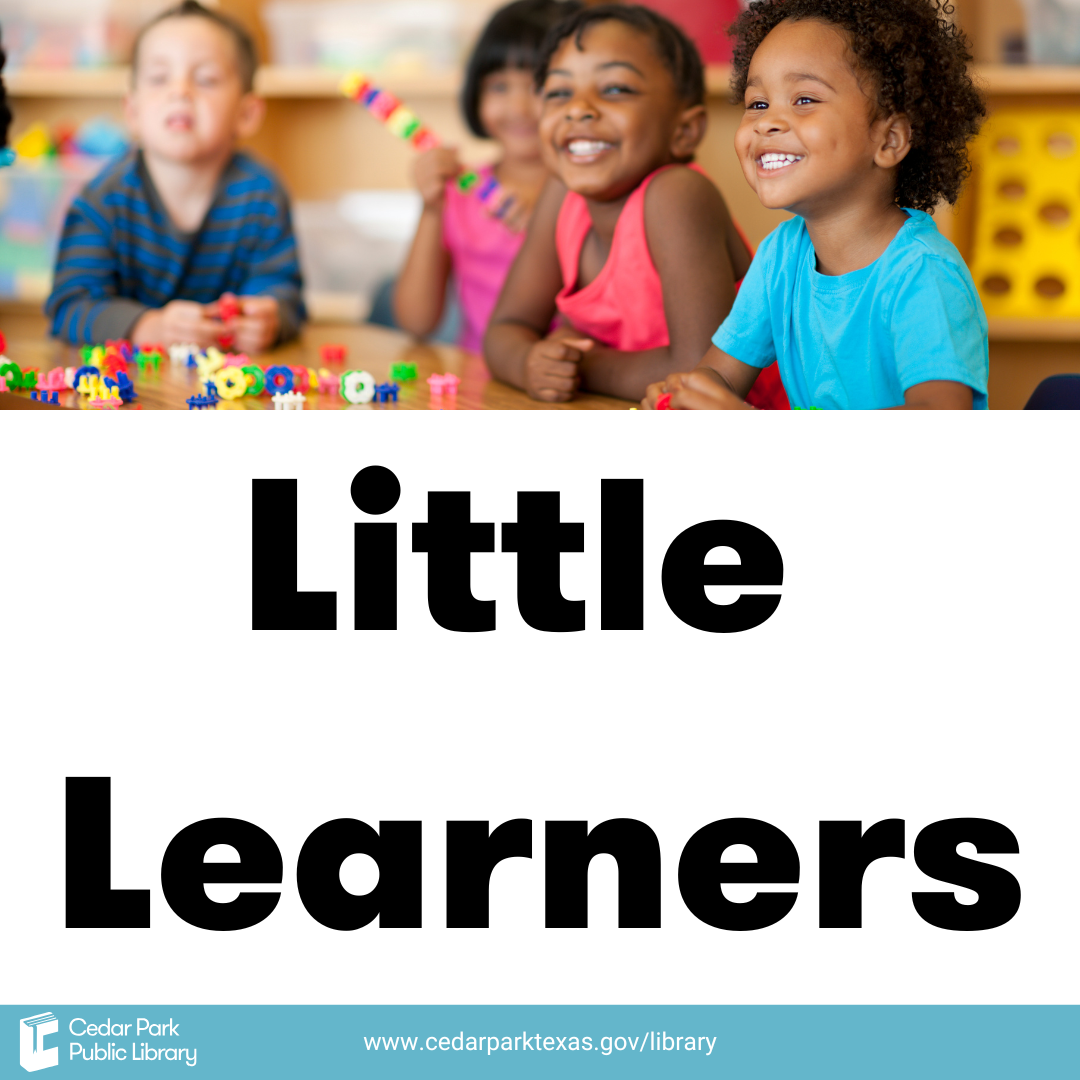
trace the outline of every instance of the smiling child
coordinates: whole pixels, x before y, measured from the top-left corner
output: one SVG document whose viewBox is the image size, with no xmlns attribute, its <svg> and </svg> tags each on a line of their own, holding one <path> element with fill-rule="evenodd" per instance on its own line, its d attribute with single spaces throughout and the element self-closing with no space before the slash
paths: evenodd
<svg viewBox="0 0 1080 1080">
<path fill-rule="evenodd" d="M 131 86 L 124 108 L 139 149 L 104 170 L 77 198 L 67 216 L 58 253 L 54 289 L 46 304 L 54 335 L 76 344 L 128 337 L 136 342 L 213 344 L 223 332 L 217 304 L 223 292 L 238 294 L 240 313 L 228 324 L 238 351 L 255 354 L 297 333 L 301 316 L 300 277 L 287 197 L 278 179 L 264 166 L 236 150 L 237 141 L 255 133 L 263 114 L 263 103 L 251 92 L 257 57 L 250 36 L 232 20 L 188 0 L 160 15 L 142 31 L 136 43 Z"/>
<path fill-rule="evenodd" d="M 536 81 L 541 93 L 540 140 L 545 162 L 554 175 L 538 201 L 525 243 L 509 275 L 485 338 L 485 358 L 495 376 L 546 402 L 568 401 L 578 388 L 632 399 L 640 397 L 650 382 L 680 364 L 699 359 L 715 327 L 728 312 L 752 257 L 717 188 L 692 161 L 706 129 L 703 68 L 695 47 L 677 27 L 652 11 L 638 6 L 604 5 L 585 9 L 554 27 L 541 52 Z M 563 325 L 548 333 L 557 312 Z"/>
<path fill-rule="evenodd" d="M 762 368 L 777 364 L 792 405 L 798 408 L 987 408 L 988 351 L 986 319 L 969 272 L 955 247 L 941 236 L 929 215 L 942 200 L 953 204 L 969 171 L 966 145 L 977 131 L 986 109 L 966 70 L 971 58 L 965 39 L 948 18 L 943 0 L 755 0 L 732 27 L 737 39 L 733 83 L 746 108 L 735 144 L 747 180 L 766 207 L 787 209 L 796 215 L 764 240 L 731 312 L 715 334 L 712 346 L 696 370 L 651 385 L 643 405 L 654 408 L 661 395 L 670 395 L 671 408 L 739 408 Z"/>
</svg>

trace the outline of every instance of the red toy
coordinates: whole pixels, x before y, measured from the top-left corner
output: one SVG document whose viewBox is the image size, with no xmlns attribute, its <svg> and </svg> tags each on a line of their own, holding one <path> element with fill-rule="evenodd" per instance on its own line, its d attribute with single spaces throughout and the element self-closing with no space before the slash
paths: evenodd
<svg viewBox="0 0 1080 1080">
<path fill-rule="evenodd" d="M 224 324 L 228 324 L 240 314 L 240 305 L 236 295 L 229 293 L 223 293 L 219 300 L 219 317 Z M 231 349 L 236 337 L 231 330 L 226 329 L 218 336 L 218 343 L 221 349 L 227 351 Z"/>
<path fill-rule="evenodd" d="M 3 333 L 0 331 L 0 355 L 6 354 L 6 345 L 7 347 L 6 339 Z"/>
<path fill-rule="evenodd" d="M 320 356 L 324 363 L 340 362 L 344 362 L 346 358 L 346 349 L 344 345 L 338 344 L 326 344 L 321 347 L 320 352 Z"/>
<path fill-rule="evenodd" d="M 671 409 L 671 393 L 665 393 L 658 396 L 655 407 L 657 411 Z"/>
</svg>

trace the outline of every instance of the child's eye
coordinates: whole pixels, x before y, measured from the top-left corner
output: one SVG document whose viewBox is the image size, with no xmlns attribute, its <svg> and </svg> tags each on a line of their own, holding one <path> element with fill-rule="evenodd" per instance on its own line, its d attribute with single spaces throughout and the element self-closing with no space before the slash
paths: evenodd
<svg viewBox="0 0 1080 1080">
<path fill-rule="evenodd" d="M 818 100 L 806 95 L 800 95 L 795 101 L 795 105 L 814 104 Z"/>
<path fill-rule="evenodd" d="M 609 96 L 619 96 L 633 94 L 634 90 L 630 87 L 624 84 L 612 84 L 604 88 L 603 93 Z"/>
<path fill-rule="evenodd" d="M 768 108 L 768 102 L 759 100 L 757 101 L 753 101 L 747 104 L 746 107 L 747 111 L 754 110 L 763 110 Z"/>
<path fill-rule="evenodd" d="M 543 92 L 543 100 L 555 100 L 568 97 L 569 95 L 569 90 L 565 88 L 553 88 Z"/>
</svg>

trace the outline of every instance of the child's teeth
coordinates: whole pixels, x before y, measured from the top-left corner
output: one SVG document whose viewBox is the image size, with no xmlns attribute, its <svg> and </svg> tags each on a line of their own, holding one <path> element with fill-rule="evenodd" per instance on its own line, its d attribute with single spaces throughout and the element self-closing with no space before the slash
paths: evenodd
<svg viewBox="0 0 1080 1080">
<path fill-rule="evenodd" d="M 801 156 L 789 154 L 772 153 L 762 154 L 760 161 L 762 167 L 767 170 L 772 170 L 784 167 L 797 161 L 801 160 Z"/>
<path fill-rule="evenodd" d="M 568 148 L 569 152 L 576 156 L 587 156 L 597 154 L 608 148 L 609 144 L 599 141 L 576 140 L 569 143 Z"/>
</svg>

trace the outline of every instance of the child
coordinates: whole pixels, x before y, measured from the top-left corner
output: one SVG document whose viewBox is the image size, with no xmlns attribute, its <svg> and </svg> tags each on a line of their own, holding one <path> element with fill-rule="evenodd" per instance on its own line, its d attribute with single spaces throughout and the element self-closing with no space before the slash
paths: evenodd
<svg viewBox="0 0 1080 1080">
<path fill-rule="evenodd" d="M 106 168 L 79 196 L 67 216 L 58 254 L 54 289 L 46 305 L 54 335 L 76 344 L 128 337 L 136 342 L 213 344 L 227 328 L 237 351 L 256 354 L 297 333 L 301 315 L 301 282 L 286 193 L 270 170 L 235 149 L 238 140 L 254 134 L 263 116 L 263 104 L 252 92 L 256 56 L 250 36 L 234 22 L 189 0 L 160 15 L 141 32 L 134 49 L 132 87 L 125 104 L 126 117 L 139 145 L 131 155 Z M 239 314 L 225 326 L 219 319 L 218 299 L 226 292 L 239 294 Z"/>
<path fill-rule="evenodd" d="M 480 170 L 485 179 L 493 176 L 513 199 L 490 211 L 472 194 L 462 194 L 452 182 L 462 171 L 456 152 L 449 148 L 430 149 L 417 159 L 414 176 L 423 198 L 423 210 L 413 245 L 396 287 L 393 306 L 398 325 L 421 338 L 432 333 L 441 321 L 448 279 L 453 272 L 463 317 L 459 345 L 479 353 L 485 330 L 507 274 L 524 238 L 523 230 L 548 174 L 539 149 L 533 68 L 546 33 L 559 19 L 580 7 L 576 0 L 517 0 L 496 12 L 483 32 L 468 65 L 462 99 L 466 124 L 475 135 L 496 140 L 502 155 L 495 167 Z"/>
<path fill-rule="evenodd" d="M 608 4 L 585 9 L 556 26 L 545 43 L 536 76 L 542 99 L 540 137 L 547 165 L 555 175 L 539 200 L 524 246 L 509 276 L 485 339 L 485 357 L 494 375 L 544 401 L 568 401 L 578 388 L 631 399 L 640 397 L 649 383 L 681 363 L 699 359 L 716 325 L 728 312 L 752 257 L 718 190 L 697 166 L 690 164 L 706 129 L 703 68 L 695 46 L 673 23 L 643 7 Z M 548 333 L 557 309 L 564 325 Z"/>
<path fill-rule="evenodd" d="M 987 322 L 969 272 L 953 245 L 942 237 L 929 216 L 940 199 L 953 203 L 969 170 L 966 148 L 986 110 L 966 70 L 971 58 L 964 38 L 946 18 L 946 0 L 756 0 L 735 24 L 734 86 L 747 107 L 735 143 L 746 177 L 764 205 L 797 213 L 765 239 L 729 317 L 714 335 L 712 347 L 696 370 L 650 386 L 643 405 L 679 408 L 739 408 L 758 374 L 776 361 L 795 408 L 986 408 L 988 367 Z"/>
</svg>

